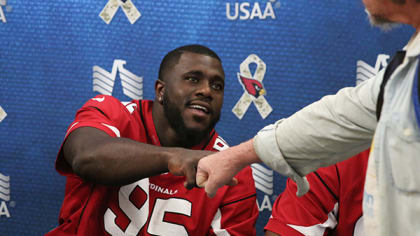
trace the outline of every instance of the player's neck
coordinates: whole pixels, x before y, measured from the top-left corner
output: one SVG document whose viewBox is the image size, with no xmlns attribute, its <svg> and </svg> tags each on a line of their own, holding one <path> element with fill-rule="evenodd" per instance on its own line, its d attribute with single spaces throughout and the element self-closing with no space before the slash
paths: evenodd
<svg viewBox="0 0 420 236">
<path fill-rule="evenodd" d="M 177 136 L 175 131 L 170 125 L 168 121 L 164 115 L 163 107 L 158 105 L 159 104 L 154 104 L 153 106 L 152 113 L 152 117 L 156 131 L 158 137 L 161 145 L 167 147 L 175 146 L 180 145 L 176 142 L 177 140 Z"/>
</svg>

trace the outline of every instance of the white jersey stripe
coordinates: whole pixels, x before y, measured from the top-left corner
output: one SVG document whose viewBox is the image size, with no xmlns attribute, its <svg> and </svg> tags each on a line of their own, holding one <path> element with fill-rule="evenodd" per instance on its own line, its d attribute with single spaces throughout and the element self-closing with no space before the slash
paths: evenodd
<svg viewBox="0 0 420 236">
<path fill-rule="evenodd" d="M 103 125 L 107 127 L 113 131 L 116 135 L 118 137 L 120 137 L 120 131 L 115 127 L 104 123 L 100 123 Z"/>
<path fill-rule="evenodd" d="M 336 203 L 332 211 L 328 213 L 328 218 L 324 223 L 311 226 L 301 226 L 289 224 L 287 225 L 306 236 L 323 236 L 326 229 L 328 228 L 332 229 L 336 227 L 337 223 L 337 219 L 336 216 L 338 212 L 338 203 Z"/>
<path fill-rule="evenodd" d="M 220 236 L 230 236 L 230 235 L 226 230 L 221 228 L 221 217 L 222 217 L 220 209 L 218 209 L 215 215 L 211 224 L 212 227 L 215 234 L 215 235 Z"/>
</svg>

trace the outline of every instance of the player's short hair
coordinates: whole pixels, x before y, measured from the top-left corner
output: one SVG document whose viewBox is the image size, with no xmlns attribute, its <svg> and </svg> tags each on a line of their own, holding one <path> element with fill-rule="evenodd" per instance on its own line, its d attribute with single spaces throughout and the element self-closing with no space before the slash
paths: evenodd
<svg viewBox="0 0 420 236">
<path fill-rule="evenodd" d="M 168 69 L 177 64 L 181 55 L 185 52 L 198 53 L 196 54 L 206 55 L 216 59 L 221 62 L 221 60 L 217 54 L 212 50 L 205 46 L 197 44 L 190 44 L 192 45 L 187 45 L 179 47 L 171 51 L 164 56 L 160 65 L 158 79 L 163 80 L 164 75 Z"/>
</svg>

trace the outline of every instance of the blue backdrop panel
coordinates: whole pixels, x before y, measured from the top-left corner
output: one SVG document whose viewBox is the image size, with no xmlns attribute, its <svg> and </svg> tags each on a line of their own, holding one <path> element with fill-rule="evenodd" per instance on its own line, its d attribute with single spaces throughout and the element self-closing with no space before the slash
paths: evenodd
<svg viewBox="0 0 420 236">
<path fill-rule="evenodd" d="M 54 162 L 67 126 L 72 120 L 77 109 L 88 99 L 102 91 L 94 88 L 94 66 L 108 72 L 107 81 L 115 81 L 111 94 L 126 102 L 133 96 L 124 90 L 125 72 L 132 79 L 143 78 L 143 97 L 151 100 L 154 96 L 153 84 L 157 77 L 160 61 L 167 52 L 179 46 L 192 43 L 204 44 L 215 50 L 222 59 L 226 75 L 226 87 L 222 118 L 217 127 L 218 131 L 230 144 L 234 145 L 252 137 L 262 127 L 292 114 L 304 106 L 345 86 L 352 86 L 356 83 L 357 61 L 363 61 L 373 74 L 376 68 L 378 54 L 392 55 L 394 51 L 404 46 L 413 31 L 405 26 L 386 34 L 369 26 L 361 1 L 341 1 L 322 0 L 310 3 L 303 0 L 250 0 L 246 1 L 216 0 L 201 1 L 131 0 L 142 16 L 132 23 L 120 6 L 108 25 L 99 15 L 109 0 L 77 0 L 43 1 L 0 0 L 0 164 L 0 235 L 41 235 L 57 225 L 59 211 L 64 193 L 64 178 L 54 171 Z M 266 93 L 260 97 L 272 108 L 271 113 L 262 116 L 253 101 L 247 109 L 243 109 L 241 119 L 231 111 L 245 92 L 236 75 L 242 72 L 240 66 L 251 54 L 255 54 L 266 66 L 266 73 L 256 76 L 257 65 L 253 62 L 247 67 L 251 75 L 262 81 Z M 258 177 L 258 203 L 262 211 L 257 224 L 258 235 L 263 235 L 263 228 L 270 214 L 271 206 L 277 196 L 284 189 L 285 178 L 256 165 L 254 172 Z"/>
</svg>

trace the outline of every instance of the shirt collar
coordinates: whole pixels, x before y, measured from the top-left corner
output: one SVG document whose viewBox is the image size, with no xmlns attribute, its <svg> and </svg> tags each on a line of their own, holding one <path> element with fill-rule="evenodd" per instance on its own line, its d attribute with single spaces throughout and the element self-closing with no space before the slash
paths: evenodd
<svg viewBox="0 0 420 236">
<path fill-rule="evenodd" d="M 416 57 L 420 55 L 420 32 L 416 32 L 412 37 L 408 43 L 404 48 L 404 49 L 407 53 L 406 52 L 406 57 Z"/>
</svg>

